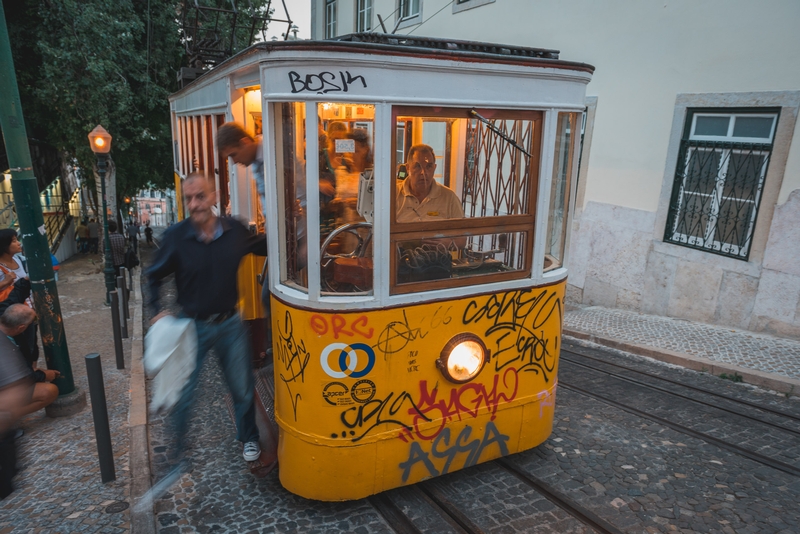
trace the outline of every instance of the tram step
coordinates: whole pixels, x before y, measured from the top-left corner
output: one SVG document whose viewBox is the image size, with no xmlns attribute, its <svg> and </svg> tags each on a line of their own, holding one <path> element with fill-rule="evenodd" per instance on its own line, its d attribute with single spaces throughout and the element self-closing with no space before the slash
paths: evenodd
<svg viewBox="0 0 800 534">
<path fill-rule="evenodd" d="M 277 467 L 278 428 L 274 416 L 274 387 L 273 366 L 269 364 L 254 371 L 255 389 L 256 423 L 259 431 L 261 452 L 259 459 L 247 463 L 252 474 L 259 478 L 265 477 Z M 235 422 L 235 414 L 231 397 L 228 393 L 225 398 L 229 414 Z"/>
</svg>

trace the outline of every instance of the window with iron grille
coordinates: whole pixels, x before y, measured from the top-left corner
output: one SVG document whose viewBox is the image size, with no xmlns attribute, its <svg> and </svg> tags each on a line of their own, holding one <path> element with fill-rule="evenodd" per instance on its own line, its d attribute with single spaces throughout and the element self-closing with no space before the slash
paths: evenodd
<svg viewBox="0 0 800 534">
<path fill-rule="evenodd" d="M 748 259 L 760 201 L 772 149 L 779 109 L 717 110 L 689 109 L 680 148 L 664 239 L 668 242 L 743 260 Z"/>
<path fill-rule="evenodd" d="M 325 38 L 332 38 L 337 36 L 337 9 L 336 0 L 326 0 L 325 7 Z"/>
<path fill-rule="evenodd" d="M 415 17 L 420 14 L 420 4 L 421 0 L 399 0 L 400 4 L 399 9 L 401 19 L 406 19 Z"/>
<path fill-rule="evenodd" d="M 371 31 L 372 27 L 371 23 L 372 19 L 373 0 L 357 0 L 357 14 L 356 26 L 357 32 Z"/>
</svg>

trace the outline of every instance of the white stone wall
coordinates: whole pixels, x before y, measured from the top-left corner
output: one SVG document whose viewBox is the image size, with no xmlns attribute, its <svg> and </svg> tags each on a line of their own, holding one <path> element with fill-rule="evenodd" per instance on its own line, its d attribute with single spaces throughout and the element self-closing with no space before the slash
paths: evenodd
<svg viewBox="0 0 800 534">
<path fill-rule="evenodd" d="M 800 191 L 794 191 L 785 204 L 777 207 L 773 215 L 765 257 L 762 266 L 687 249 L 692 254 L 682 254 L 675 245 L 668 248 L 659 240 L 652 237 L 655 213 L 593 202 L 588 204 L 580 220 L 573 225 L 572 262 L 568 288 L 568 300 L 579 303 L 631 310 L 800 338 Z"/>
<path fill-rule="evenodd" d="M 706 0 L 667 0 L 660 2 L 569 0 L 534 2 L 527 0 L 476 1 L 472 9 L 460 10 L 446 6 L 450 0 L 422 0 L 421 24 L 401 28 L 398 33 L 560 49 L 561 59 L 590 63 L 597 69 L 587 90 L 590 111 L 570 249 L 569 300 L 800 337 L 800 121 L 796 121 L 800 104 L 800 3 L 796 0 Z M 729 258 L 662 242 L 679 143 L 688 107 L 782 107 L 780 122 L 748 261 Z M 396 22 L 397 0 L 375 0 L 373 14 L 381 14 L 391 30 Z M 352 0 L 340 0 L 339 34 L 353 32 Z M 321 28 L 324 0 L 313 0 L 317 17 L 311 24 Z"/>
</svg>

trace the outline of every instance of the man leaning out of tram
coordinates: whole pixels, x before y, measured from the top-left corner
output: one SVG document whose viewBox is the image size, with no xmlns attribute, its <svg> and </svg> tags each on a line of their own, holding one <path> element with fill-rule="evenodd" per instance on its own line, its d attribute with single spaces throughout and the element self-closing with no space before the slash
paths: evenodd
<svg viewBox="0 0 800 534">
<path fill-rule="evenodd" d="M 260 456 L 259 433 L 255 420 L 254 387 L 251 358 L 250 339 L 236 309 L 238 299 L 237 272 L 241 260 L 248 252 L 266 256 L 266 241 L 263 236 L 251 235 L 246 226 L 234 219 L 217 217 L 212 210 L 216 196 L 210 181 L 202 174 L 192 173 L 183 182 L 183 194 L 189 218 L 173 226 L 163 235 L 161 246 L 147 272 L 149 302 L 154 324 L 167 314 L 161 311 L 159 292 L 163 279 L 174 273 L 177 290 L 177 303 L 181 310 L 181 316 L 193 319 L 197 335 L 197 354 L 196 367 L 181 392 L 179 400 L 172 412 L 177 455 L 180 459 L 185 449 L 190 412 L 203 361 L 209 350 L 213 348 L 221 367 L 232 398 L 236 417 L 237 439 L 244 444 L 243 457 L 248 462 L 257 460 Z"/>
<path fill-rule="evenodd" d="M 402 183 L 398 184 L 396 200 L 396 219 L 398 223 L 405 223 L 425 221 L 431 221 L 464 217 L 464 211 L 460 200 L 452 190 L 438 183 L 434 178 L 436 167 L 436 161 L 434 151 L 428 144 L 418 144 L 411 147 L 408 152 L 406 164 L 408 176 Z M 464 248 L 466 241 L 466 237 L 448 240 L 447 246 L 452 242 L 459 248 Z"/>
</svg>

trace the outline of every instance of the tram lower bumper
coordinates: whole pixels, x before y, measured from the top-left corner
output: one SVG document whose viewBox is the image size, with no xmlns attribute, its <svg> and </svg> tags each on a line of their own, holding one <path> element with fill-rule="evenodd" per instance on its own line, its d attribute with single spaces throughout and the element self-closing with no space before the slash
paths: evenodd
<svg viewBox="0 0 800 534">
<path fill-rule="evenodd" d="M 310 499 L 325 501 L 339 501 L 359 499 L 394 488 L 411 484 L 536 447 L 545 441 L 552 432 L 556 384 L 538 394 L 500 408 L 493 414 L 489 411 L 480 415 L 453 421 L 434 421 L 434 425 L 407 428 L 386 423 L 393 429 L 362 437 L 348 436 L 335 440 L 301 434 L 280 420 L 278 450 L 281 466 L 279 474 L 281 483 L 288 491 Z"/>
</svg>

